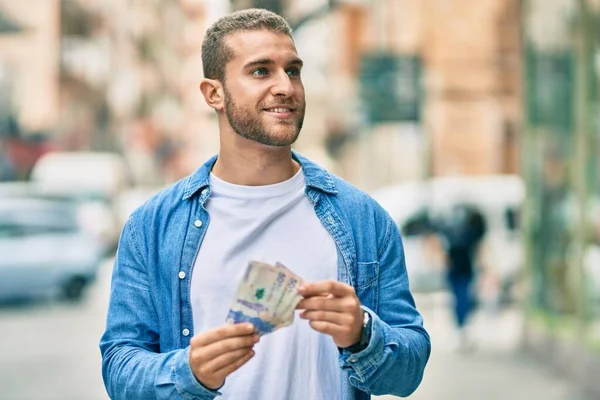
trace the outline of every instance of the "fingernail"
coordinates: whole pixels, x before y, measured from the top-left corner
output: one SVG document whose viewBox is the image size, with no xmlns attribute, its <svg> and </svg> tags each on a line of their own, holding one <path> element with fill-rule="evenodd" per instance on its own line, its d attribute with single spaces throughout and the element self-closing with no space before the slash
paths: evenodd
<svg viewBox="0 0 600 400">
<path fill-rule="evenodd" d="M 304 292 L 306 289 L 307 288 L 303 285 L 299 287 L 298 286 L 298 291 L 300 292 Z"/>
</svg>

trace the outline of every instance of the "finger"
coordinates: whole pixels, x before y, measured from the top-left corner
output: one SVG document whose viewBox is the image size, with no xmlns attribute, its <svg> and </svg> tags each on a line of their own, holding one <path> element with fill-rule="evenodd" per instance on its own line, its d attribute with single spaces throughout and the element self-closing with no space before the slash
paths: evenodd
<svg viewBox="0 0 600 400">
<path fill-rule="evenodd" d="M 346 300 L 338 298 L 332 297 L 327 297 L 327 298 L 319 296 L 320 297 L 313 297 L 301 300 L 298 304 L 296 308 L 302 310 L 316 310 L 325 311 L 344 312 Z"/>
<path fill-rule="evenodd" d="M 354 322 L 352 317 L 348 314 L 341 313 L 328 311 L 305 311 L 300 314 L 300 318 L 309 320 L 310 321 L 321 321 L 333 323 L 333 324 L 343 326 L 350 325 Z"/>
<path fill-rule="evenodd" d="M 340 333 L 345 332 L 344 328 L 339 325 L 330 322 L 324 321 L 310 321 L 311 328 L 317 331 L 334 337 Z"/>
<path fill-rule="evenodd" d="M 332 294 L 337 297 L 342 297 L 350 295 L 354 295 L 354 288 L 351 286 L 341 282 L 332 280 L 324 280 L 310 283 L 306 283 L 299 287 L 298 291 L 304 298 L 310 297 L 317 296 L 323 293 L 328 293 Z"/>
<path fill-rule="evenodd" d="M 194 346 L 205 346 L 218 341 L 228 338 L 249 335 L 255 332 L 255 329 L 253 325 L 249 323 L 242 323 L 240 324 L 227 324 L 212 330 L 200 333 L 192 338 L 190 343 Z"/>
<path fill-rule="evenodd" d="M 206 346 L 192 348 L 192 357 L 199 357 L 202 361 L 211 360 L 220 356 L 221 355 L 241 349 L 251 347 L 259 341 L 258 335 L 254 334 L 245 336 L 229 338 L 212 343 Z"/>
<path fill-rule="evenodd" d="M 324 298 L 331 297 L 335 297 L 330 293 L 326 292 L 322 292 L 322 293 L 313 294 L 309 296 L 304 296 L 307 297 L 326 297 Z"/>
<path fill-rule="evenodd" d="M 215 373 L 219 376 L 225 378 L 233 372 L 240 368 L 242 366 L 254 356 L 255 353 L 252 349 L 250 352 L 233 362 L 224 367 Z"/>
<path fill-rule="evenodd" d="M 253 351 L 251 347 L 248 347 L 240 349 L 234 351 L 222 354 L 207 363 L 206 366 L 207 370 L 215 373 L 233 363 L 246 356 Z"/>
<path fill-rule="evenodd" d="M 300 299 L 296 305 L 296 309 L 304 309 L 303 305 L 304 305 L 306 300 L 309 299 L 314 299 L 318 298 L 325 299 L 336 299 L 334 298 L 336 297 L 331 294 L 325 293 L 321 293 L 323 294 L 318 295 Z"/>
</svg>

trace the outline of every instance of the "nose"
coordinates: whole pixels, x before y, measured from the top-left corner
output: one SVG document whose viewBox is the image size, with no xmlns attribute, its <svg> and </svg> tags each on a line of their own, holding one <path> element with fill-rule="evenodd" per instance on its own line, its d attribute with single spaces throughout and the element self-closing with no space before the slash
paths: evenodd
<svg viewBox="0 0 600 400">
<path fill-rule="evenodd" d="M 280 71 L 275 78 L 271 91 L 273 96 L 280 96 L 285 98 L 289 98 L 295 94 L 295 88 L 289 76 L 286 71 Z"/>
</svg>

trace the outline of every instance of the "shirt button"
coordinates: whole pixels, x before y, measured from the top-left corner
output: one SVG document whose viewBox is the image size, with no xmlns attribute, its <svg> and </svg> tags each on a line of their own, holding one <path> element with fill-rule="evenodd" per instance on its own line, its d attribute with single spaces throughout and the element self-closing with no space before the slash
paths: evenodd
<svg viewBox="0 0 600 400">
<path fill-rule="evenodd" d="M 200 227 L 202 226 L 202 221 L 200 220 L 196 220 L 194 223 L 195 226 L 199 228 Z"/>
<path fill-rule="evenodd" d="M 208 190 L 209 189 L 204 188 L 206 189 L 204 189 L 201 191 L 201 195 L 204 196 L 207 194 Z"/>
<path fill-rule="evenodd" d="M 184 279 L 186 276 L 185 272 L 184 271 L 180 271 L 178 275 L 178 276 L 180 279 Z"/>
<path fill-rule="evenodd" d="M 356 362 L 356 358 L 352 357 L 348 359 L 350 360 L 349 361 L 352 363 Z"/>
<path fill-rule="evenodd" d="M 189 336 L 190 332 L 188 329 L 183 329 L 182 333 L 184 337 L 185 335 L 186 337 Z"/>
</svg>

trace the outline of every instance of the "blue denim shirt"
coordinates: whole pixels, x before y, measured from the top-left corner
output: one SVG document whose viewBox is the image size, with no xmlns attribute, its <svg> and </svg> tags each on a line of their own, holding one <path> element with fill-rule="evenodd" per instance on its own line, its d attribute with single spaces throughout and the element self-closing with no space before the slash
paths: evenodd
<svg viewBox="0 0 600 400">
<path fill-rule="evenodd" d="M 208 175 L 217 158 L 213 157 L 193 174 L 158 193 L 132 214 L 123 228 L 114 266 L 106 330 L 100 341 L 103 378 L 111 399 L 214 399 L 220 392 L 207 389 L 196 380 L 190 368 L 188 358 L 190 339 L 194 335 L 190 294 L 190 284 L 194 262 L 211 219 L 204 206 L 211 193 Z M 410 293 L 400 233 L 391 217 L 370 197 L 294 152 L 293 156 L 301 164 L 306 182 L 306 195 L 314 206 L 315 213 L 334 239 L 338 250 L 338 279 L 354 287 L 363 307 L 372 317 L 371 337 L 368 347 L 357 353 L 341 350 L 339 357 L 342 396 L 343 400 L 363 400 L 373 395 L 390 394 L 408 397 L 419 385 L 430 353 L 430 340 Z"/>
</svg>

